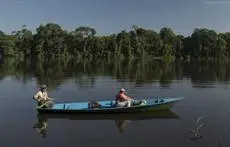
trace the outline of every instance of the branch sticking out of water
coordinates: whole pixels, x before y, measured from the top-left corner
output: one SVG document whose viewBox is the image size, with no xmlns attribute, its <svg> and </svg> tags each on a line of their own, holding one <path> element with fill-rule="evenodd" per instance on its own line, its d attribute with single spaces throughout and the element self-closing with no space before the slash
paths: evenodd
<svg viewBox="0 0 230 147">
<path fill-rule="evenodd" d="M 196 137 L 197 139 L 202 137 L 199 132 L 200 128 L 204 125 L 203 122 L 200 121 L 204 118 L 202 117 L 204 116 L 200 117 L 196 120 L 195 124 L 195 128 L 194 129 L 190 129 L 191 134 L 192 132 L 193 137 Z"/>
</svg>

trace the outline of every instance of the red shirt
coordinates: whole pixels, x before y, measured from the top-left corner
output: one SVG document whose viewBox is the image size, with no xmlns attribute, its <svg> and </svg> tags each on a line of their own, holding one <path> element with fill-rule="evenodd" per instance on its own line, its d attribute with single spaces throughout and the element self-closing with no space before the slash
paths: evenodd
<svg viewBox="0 0 230 147">
<path fill-rule="evenodd" d="M 122 102 L 126 101 L 126 95 L 124 93 L 120 93 L 116 95 L 116 101 L 118 101 Z"/>
</svg>

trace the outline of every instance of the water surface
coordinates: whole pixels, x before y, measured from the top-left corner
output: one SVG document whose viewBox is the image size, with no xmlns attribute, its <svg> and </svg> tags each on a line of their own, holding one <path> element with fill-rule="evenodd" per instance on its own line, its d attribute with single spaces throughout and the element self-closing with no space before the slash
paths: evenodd
<svg viewBox="0 0 230 147">
<path fill-rule="evenodd" d="M 85 147 L 94 146 L 128 146 L 132 147 L 149 146 L 166 147 L 170 146 L 177 147 L 185 147 L 189 146 L 200 147 L 217 147 L 219 142 L 223 146 L 230 146 L 230 141 L 228 138 L 230 131 L 228 126 L 230 121 L 229 112 L 229 96 L 230 90 L 228 85 L 230 77 L 229 63 L 222 63 L 202 61 L 192 61 L 188 62 L 182 61 L 171 62 L 155 61 L 145 61 L 141 60 L 117 62 L 101 61 L 94 62 L 86 61 L 63 61 L 41 62 L 21 61 L 9 58 L 2 59 L 0 67 L 0 97 L 1 101 L 0 105 L 1 127 L 1 146 L 8 147 L 20 146 L 49 147 L 53 146 L 58 147 L 66 146 L 70 147 L 77 146 Z M 91 100 L 108 100 L 113 99 L 120 88 L 123 87 L 127 89 L 127 94 L 137 99 L 151 97 L 170 96 L 174 97 L 181 96 L 185 97 L 186 99 L 176 104 L 172 111 L 158 117 L 159 114 L 153 115 L 149 118 L 140 118 L 136 120 L 130 120 L 122 118 L 110 119 L 95 119 L 89 120 L 85 117 L 79 118 L 58 118 L 46 117 L 38 115 L 35 109 L 36 104 L 32 99 L 33 95 L 37 90 L 40 83 L 46 83 L 49 87 L 48 91 L 50 96 L 56 98 L 56 102 L 84 101 Z M 200 131 L 202 138 L 197 140 L 190 140 L 192 136 L 189 130 L 193 128 L 198 117 L 203 117 L 202 121 L 204 124 Z"/>
</svg>

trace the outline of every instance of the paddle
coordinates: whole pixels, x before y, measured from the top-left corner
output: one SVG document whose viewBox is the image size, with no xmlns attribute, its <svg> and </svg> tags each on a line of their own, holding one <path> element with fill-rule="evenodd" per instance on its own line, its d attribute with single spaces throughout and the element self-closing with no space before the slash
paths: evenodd
<svg viewBox="0 0 230 147">
<path fill-rule="evenodd" d="M 55 99 L 54 98 L 50 98 L 48 101 L 43 104 L 39 106 L 37 106 L 37 109 L 40 109 L 41 108 L 50 102 L 54 101 Z"/>
</svg>

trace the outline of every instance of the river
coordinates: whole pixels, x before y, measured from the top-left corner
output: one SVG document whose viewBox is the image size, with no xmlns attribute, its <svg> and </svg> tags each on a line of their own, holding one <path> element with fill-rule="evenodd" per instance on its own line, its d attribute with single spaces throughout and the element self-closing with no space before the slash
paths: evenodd
<svg viewBox="0 0 230 147">
<path fill-rule="evenodd" d="M 1 59 L 0 70 L 0 100 L 1 132 L 0 134 L 2 147 L 30 146 L 37 147 L 64 147 L 62 146 L 71 147 L 107 146 L 114 147 L 118 146 L 135 147 L 145 146 L 166 147 L 224 147 L 230 145 L 230 140 L 227 139 L 230 134 L 229 126 L 230 118 L 229 112 L 230 108 L 230 89 L 229 85 L 230 75 L 230 63 L 222 63 L 210 61 L 177 61 L 173 62 L 156 60 L 150 61 L 141 60 L 116 62 L 112 61 L 66 61 L 39 62 L 23 61 L 10 58 Z M 136 119 L 122 119 L 118 120 L 110 119 L 101 119 L 80 117 L 66 118 L 45 117 L 38 115 L 35 109 L 36 105 L 32 98 L 41 83 L 48 84 L 48 95 L 54 98 L 57 103 L 62 102 L 97 100 L 107 100 L 114 99 L 119 89 L 122 87 L 126 89 L 128 95 L 134 98 L 143 98 L 167 96 L 170 97 L 185 97 L 185 99 L 176 104 L 171 111 L 161 114 L 157 113 L 147 117 L 141 117 Z M 194 139 L 190 129 L 194 129 L 195 123 L 199 118 L 203 124 L 199 131 L 203 138 Z"/>
</svg>

